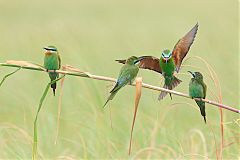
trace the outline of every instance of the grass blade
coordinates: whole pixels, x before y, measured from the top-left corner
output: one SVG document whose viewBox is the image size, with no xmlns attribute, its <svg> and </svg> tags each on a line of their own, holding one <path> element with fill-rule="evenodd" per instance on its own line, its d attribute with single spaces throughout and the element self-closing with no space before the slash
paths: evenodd
<svg viewBox="0 0 240 160">
<path fill-rule="evenodd" d="M 61 110 L 62 106 L 62 102 L 63 90 L 63 86 L 65 78 L 62 78 L 60 82 L 60 93 L 58 101 L 58 110 L 57 123 L 57 127 L 55 141 L 55 146 L 57 143 L 59 133 L 60 121 Z M 64 70 L 65 70 L 64 66 L 63 69 Z"/>
<path fill-rule="evenodd" d="M 40 101 L 37 112 L 35 117 L 34 124 L 34 131 L 33 142 L 33 146 L 32 159 L 35 160 L 37 155 L 37 142 L 38 144 L 37 139 L 38 139 L 37 136 L 37 122 L 39 113 L 42 107 L 43 102 L 47 94 L 51 84 L 52 84 L 58 81 L 64 77 L 66 75 L 64 75 L 59 78 L 49 83 L 48 84 L 45 89 L 43 94 L 40 100 Z"/>
<path fill-rule="evenodd" d="M 12 72 L 4 76 L 1 82 L 0 83 L 0 88 L 1 86 L 6 79 L 8 77 L 19 71 L 21 68 L 20 66 L 19 68 Z"/>
</svg>

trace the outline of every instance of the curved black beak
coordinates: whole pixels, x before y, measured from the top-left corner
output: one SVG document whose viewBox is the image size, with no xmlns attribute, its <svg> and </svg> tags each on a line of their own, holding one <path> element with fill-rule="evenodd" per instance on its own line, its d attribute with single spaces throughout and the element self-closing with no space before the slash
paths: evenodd
<svg viewBox="0 0 240 160">
<path fill-rule="evenodd" d="M 195 76 L 196 75 L 192 72 L 190 71 L 188 71 L 194 78 Z"/>
</svg>

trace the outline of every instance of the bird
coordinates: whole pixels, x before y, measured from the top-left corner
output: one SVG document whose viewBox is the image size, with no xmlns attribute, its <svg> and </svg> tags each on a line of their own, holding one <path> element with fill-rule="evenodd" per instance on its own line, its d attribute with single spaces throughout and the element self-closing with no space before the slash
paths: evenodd
<svg viewBox="0 0 240 160">
<path fill-rule="evenodd" d="M 146 69 L 148 69 L 159 73 L 163 75 L 164 79 L 164 85 L 163 87 L 170 90 L 174 89 L 179 83 L 183 82 L 174 75 L 175 71 L 178 73 L 180 69 L 183 60 L 187 54 L 196 36 L 198 28 L 198 22 L 193 28 L 180 39 L 178 41 L 175 45 L 173 50 L 165 49 L 162 51 L 161 58 L 159 58 L 152 56 L 142 56 L 138 58 L 142 58 L 141 59 L 139 63 L 139 68 Z M 162 91 L 160 94 L 158 99 L 161 100 L 167 95 L 167 92 Z M 124 64 L 127 60 L 116 60 L 117 62 L 122 63 Z M 169 93 L 170 95 L 171 100 L 172 98 L 171 93 Z"/>
<path fill-rule="evenodd" d="M 61 59 L 57 49 L 55 46 L 48 46 L 43 48 L 45 51 L 44 63 L 44 67 L 47 71 L 50 70 L 57 70 L 61 68 Z M 59 77 L 59 73 L 54 72 L 50 72 L 48 73 L 50 78 L 51 82 L 58 78 Z M 56 85 L 56 81 L 55 83 L 51 84 L 51 87 L 53 91 L 53 95 L 55 96 Z"/>
<path fill-rule="evenodd" d="M 199 72 L 195 72 L 187 71 L 194 77 L 192 78 L 191 79 L 189 85 L 189 96 L 193 98 L 198 98 L 203 99 L 201 98 L 205 99 L 206 96 L 207 86 L 204 82 L 203 79 L 203 75 Z M 201 114 L 203 117 L 206 124 L 206 116 L 205 107 L 205 103 L 206 102 L 202 101 L 195 100 L 200 109 Z"/>
<path fill-rule="evenodd" d="M 139 70 L 138 63 L 141 59 L 141 57 L 139 60 L 139 58 L 135 56 L 131 56 L 131 57 L 127 59 L 125 64 L 123 65 L 121 69 L 116 83 L 112 90 L 110 91 L 110 95 L 107 100 L 103 107 L 105 107 L 108 102 L 113 99 L 116 94 L 121 88 L 130 83 L 131 84 L 132 84 L 137 75 Z"/>
</svg>

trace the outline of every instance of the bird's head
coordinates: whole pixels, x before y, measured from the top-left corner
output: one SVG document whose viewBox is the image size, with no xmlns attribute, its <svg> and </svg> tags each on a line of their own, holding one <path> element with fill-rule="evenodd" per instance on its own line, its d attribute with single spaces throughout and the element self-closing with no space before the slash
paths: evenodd
<svg viewBox="0 0 240 160">
<path fill-rule="evenodd" d="M 203 80 L 203 75 L 199 72 L 194 72 L 188 71 L 193 77 L 194 79 L 199 80 Z"/>
<path fill-rule="evenodd" d="M 167 62 L 172 56 L 172 52 L 169 50 L 167 49 L 163 51 L 162 54 L 162 58 Z"/>
<path fill-rule="evenodd" d="M 126 64 L 134 65 L 138 64 L 139 61 L 143 59 L 141 58 L 139 58 L 135 56 L 132 56 L 128 58 L 126 62 Z"/>
<path fill-rule="evenodd" d="M 43 48 L 46 52 L 45 53 L 47 54 L 51 54 L 59 52 L 58 51 L 56 47 L 54 46 L 48 46 Z"/>
</svg>

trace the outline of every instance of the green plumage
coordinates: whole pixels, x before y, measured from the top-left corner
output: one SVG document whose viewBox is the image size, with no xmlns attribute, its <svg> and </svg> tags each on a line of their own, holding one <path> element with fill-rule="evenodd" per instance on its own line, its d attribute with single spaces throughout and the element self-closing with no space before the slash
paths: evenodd
<svg viewBox="0 0 240 160">
<path fill-rule="evenodd" d="M 110 95 L 107 100 L 105 104 L 104 103 L 104 107 L 109 101 L 113 99 L 117 92 L 123 87 L 129 83 L 132 83 L 136 77 L 138 73 L 139 69 L 140 68 L 136 65 L 138 61 L 139 61 L 137 57 L 133 56 L 129 58 L 126 63 L 121 69 L 118 77 L 117 82 L 113 89 L 110 91 Z"/>
<path fill-rule="evenodd" d="M 173 59 L 174 58 L 170 58 L 167 62 L 164 61 L 162 57 L 160 59 L 160 66 L 162 69 L 163 75 L 165 79 L 165 84 L 168 86 L 171 84 L 174 78 L 173 74 L 175 70 L 175 65 Z"/>
<path fill-rule="evenodd" d="M 175 63 L 172 56 L 169 54 L 171 54 L 170 51 L 168 50 L 165 51 L 169 51 L 168 53 L 170 58 L 166 60 L 162 57 L 161 58 L 160 57 L 159 64 L 162 70 L 162 74 L 164 77 L 164 85 L 163 87 L 167 89 L 171 90 L 175 87 L 180 83 L 181 83 L 181 80 L 180 80 L 174 76 L 174 71 L 176 70 Z M 167 92 L 161 92 L 159 96 L 159 100 L 163 99 L 167 94 Z M 171 93 L 170 95 L 170 96 L 172 100 Z"/>
<path fill-rule="evenodd" d="M 201 98 L 205 99 L 206 95 L 207 87 L 205 83 L 203 81 L 203 77 L 201 73 L 199 72 L 192 72 L 188 71 L 192 74 L 193 77 L 190 82 L 189 85 L 189 96 L 191 96 L 193 98 Z M 205 102 L 201 101 L 196 101 L 196 102 L 200 109 L 201 114 L 204 118 L 205 124 L 206 122 L 206 117 L 205 106 Z"/>
<path fill-rule="evenodd" d="M 60 69 L 61 65 L 61 61 L 60 56 L 57 51 L 56 47 L 53 46 L 49 46 L 44 48 L 46 50 L 44 60 L 44 67 L 48 70 L 56 70 Z M 51 80 L 52 81 L 58 78 L 59 76 L 59 74 L 57 73 L 52 72 L 48 73 Z M 51 86 L 51 87 L 53 90 L 54 95 L 55 95 L 56 85 L 56 83 L 53 83 Z"/>
</svg>

